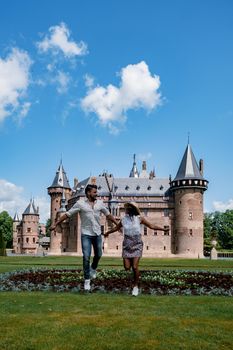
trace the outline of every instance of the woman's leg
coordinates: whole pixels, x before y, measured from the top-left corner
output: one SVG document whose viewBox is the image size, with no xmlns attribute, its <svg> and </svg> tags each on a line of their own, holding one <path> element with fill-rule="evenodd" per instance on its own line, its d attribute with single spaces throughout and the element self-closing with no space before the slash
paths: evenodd
<svg viewBox="0 0 233 350">
<path fill-rule="evenodd" d="M 129 271 L 132 265 L 131 260 L 133 259 L 127 258 L 123 258 L 123 262 L 125 270 L 128 271 Z"/>
<path fill-rule="evenodd" d="M 138 286 L 139 280 L 139 274 L 140 276 L 139 269 L 139 263 L 140 257 L 134 257 L 133 260 L 132 265 L 134 276 L 134 286 Z"/>
</svg>

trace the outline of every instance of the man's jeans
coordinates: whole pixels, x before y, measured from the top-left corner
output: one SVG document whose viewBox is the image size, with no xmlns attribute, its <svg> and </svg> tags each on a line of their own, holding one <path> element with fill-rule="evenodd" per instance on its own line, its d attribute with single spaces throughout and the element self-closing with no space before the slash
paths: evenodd
<svg viewBox="0 0 233 350">
<path fill-rule="evenodd" d="M 86 279 L 90 279 L 90 264 L 91 250 L 93 245 L 94 255 L 93 261 L 91 267 L 95 270 L 102 255 L 102 239 L 101 235 L 97 236 L 95 236 L 81 235 L 81 239 L 83 256 L 83 264 L 84 278 Z"/>
</svg>

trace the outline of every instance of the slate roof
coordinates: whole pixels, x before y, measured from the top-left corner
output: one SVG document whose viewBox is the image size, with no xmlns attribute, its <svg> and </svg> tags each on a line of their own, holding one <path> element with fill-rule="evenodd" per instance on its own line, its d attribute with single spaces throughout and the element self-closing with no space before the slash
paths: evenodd
<svg viewBox="0 0 233 350">
<path fill-rule="evenodd" d="M 34 201 L 31 199 L 29 204 L 23 213 L 23 215 L 39 215 L 39 214 L 37 210 L 35 207 Z"/>
<path fill-rule="evenodd" d="M 110 192 L 114 196 L 164 196 L 170 187 L 168 178 L 155 178 L 151 179 L 143 178 L 135 178 L 131 177 L 123 178 L 115 178 L 111 176 L 104 176 L 100 175 L 102 176 L 96 177 L 96 183 L 98 191 L 99 196 L 109 196 Z M 85 188 L 87 185 L 92 183 L 92 179 L 93 178 L 89 177 L 79 183 L 72 197 L 85 196 Z M 109 182 L 109 187 L 107 186 Z"/>
<path fill-rule="evenodd" d="M 13 221 L 20 221 L 19 218 L 17 211 L 14 216 Z"/>
<path fill-rule="evenodd" d="M 63 166 L 61 162 L 57 171 L 54 179 L 52 185 L 48 188 L 55 188 L 59 187 L 62 188 L 66 188 L 70 189 L 70 187 L 69 182 L 63 167 Z"/>
<path fill-rule="evenodd" d="M 190 145 L 188 144 L 187 148 L 186 149 L 176 176 L 173 181 L 185 179 L 203 179 L 203 177 L 201 174 L 196 160 Z"/>
</svg>

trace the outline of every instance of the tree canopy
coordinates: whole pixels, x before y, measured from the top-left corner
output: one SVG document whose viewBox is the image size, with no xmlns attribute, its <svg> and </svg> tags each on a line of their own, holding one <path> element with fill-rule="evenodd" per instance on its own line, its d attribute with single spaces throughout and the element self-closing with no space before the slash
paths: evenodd
<svg viewBox="0 0 233 350">
<path fill-rule="evenodd" d="M 217 247 L 221 249 L 232 250 L 233 248 L 233 210 L 228 210 L 222 213 L 217 211 L 213 213 L 209 213 L 205 214 L 204 223 L 204 246 L 207 250 L 211 248 L 211 239 L 216 238 L 218 245 Z"/>
<path fill-rule="evenodd" d="M 13 231 L 13 220 L 7 211 L 2 211 L 0 214 L 0 234 L 2 234 L 2 239 L 6 242 L 6 246 L 7 248 L 11 248 L 12 247 Z"/>
</svg>

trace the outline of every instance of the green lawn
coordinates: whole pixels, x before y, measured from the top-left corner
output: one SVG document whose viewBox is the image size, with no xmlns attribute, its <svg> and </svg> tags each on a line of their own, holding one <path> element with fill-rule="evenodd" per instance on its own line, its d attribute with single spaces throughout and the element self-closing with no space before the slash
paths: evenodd
<svg viewBox="0 0 233 350">
<path fill-rule="evenodd" d="M 77 294 L 73 293 L 21 292 L 0 292 L 0 323 L 1 327 L 0 344 L 0 350 L 58 350 L 81 349 L 122 350 L 180 350 L 233 350 L 233 298 L 227 297 L 199 296 L 195 297 L 185 296 L 167 296 L 157 297 L 149 295 L 140 295 L 136 298 L 122 294 L 86 293 Z M 141 259 L 141 269 L 201 269 L 233 271 L 233 260 L 224 260 L 212 261 L 203 259 L 197 260 L 171 259 Z M 0 272 L 5 272 L 32 266 L 43 267 L 76 267 L 81 268 L 82 258 L 70 257 L 0 257 Z M 100 267 L 117 267 L 122 268 L 122 260 L 117 258 L 102 258 Z"/>
<path fill-rule="evenodd" d="M 218 350 L 223 349 L 228 350 L 232 349 L 233 339 L 232 331 L 233 327 L 233 299 L 221 297 L 165 297 L 141 296 L 134 298 L 128 295 L 98 294 L 86 294 L 79 295 L 69 293 L 65 294 L 43 293 L 18 293 L 6 292 L 0 294 L 0 322 L 1 326 L 0 349 L 18 350 L 31 349 L 39 350 L 52 349 L 79 349 L 127 350 L 131 349 L 140 350 L 174 350 L 179 349 L 186 350 Z"/>
<path fill-rule="evenodd" d="M 158 259 L 142 258 L 140 262 L 140 268 L 143 269 L 190 269 L 194 270 L 198 269 L 217 270 L 229 270 L 233 269 L 233 260 L 220 260 L 198 259 Z M 14 270 L 24 268 L 28 268 L 32 266 L 43 267 L 57 267 L 61 266 L 74 267 L 82 268 L 82 257 L 73 257 L 69 256 L 61 257 L 48 256 L 44 257 L 20 256 L 10 256 L 8 257 L 0 257 L 0 273 Z M 114 258 L 102 257 L 101 262 L 100 260 L 99 268 L 107 267 L 122 268 L 122 258 Z"/>
</svg>

